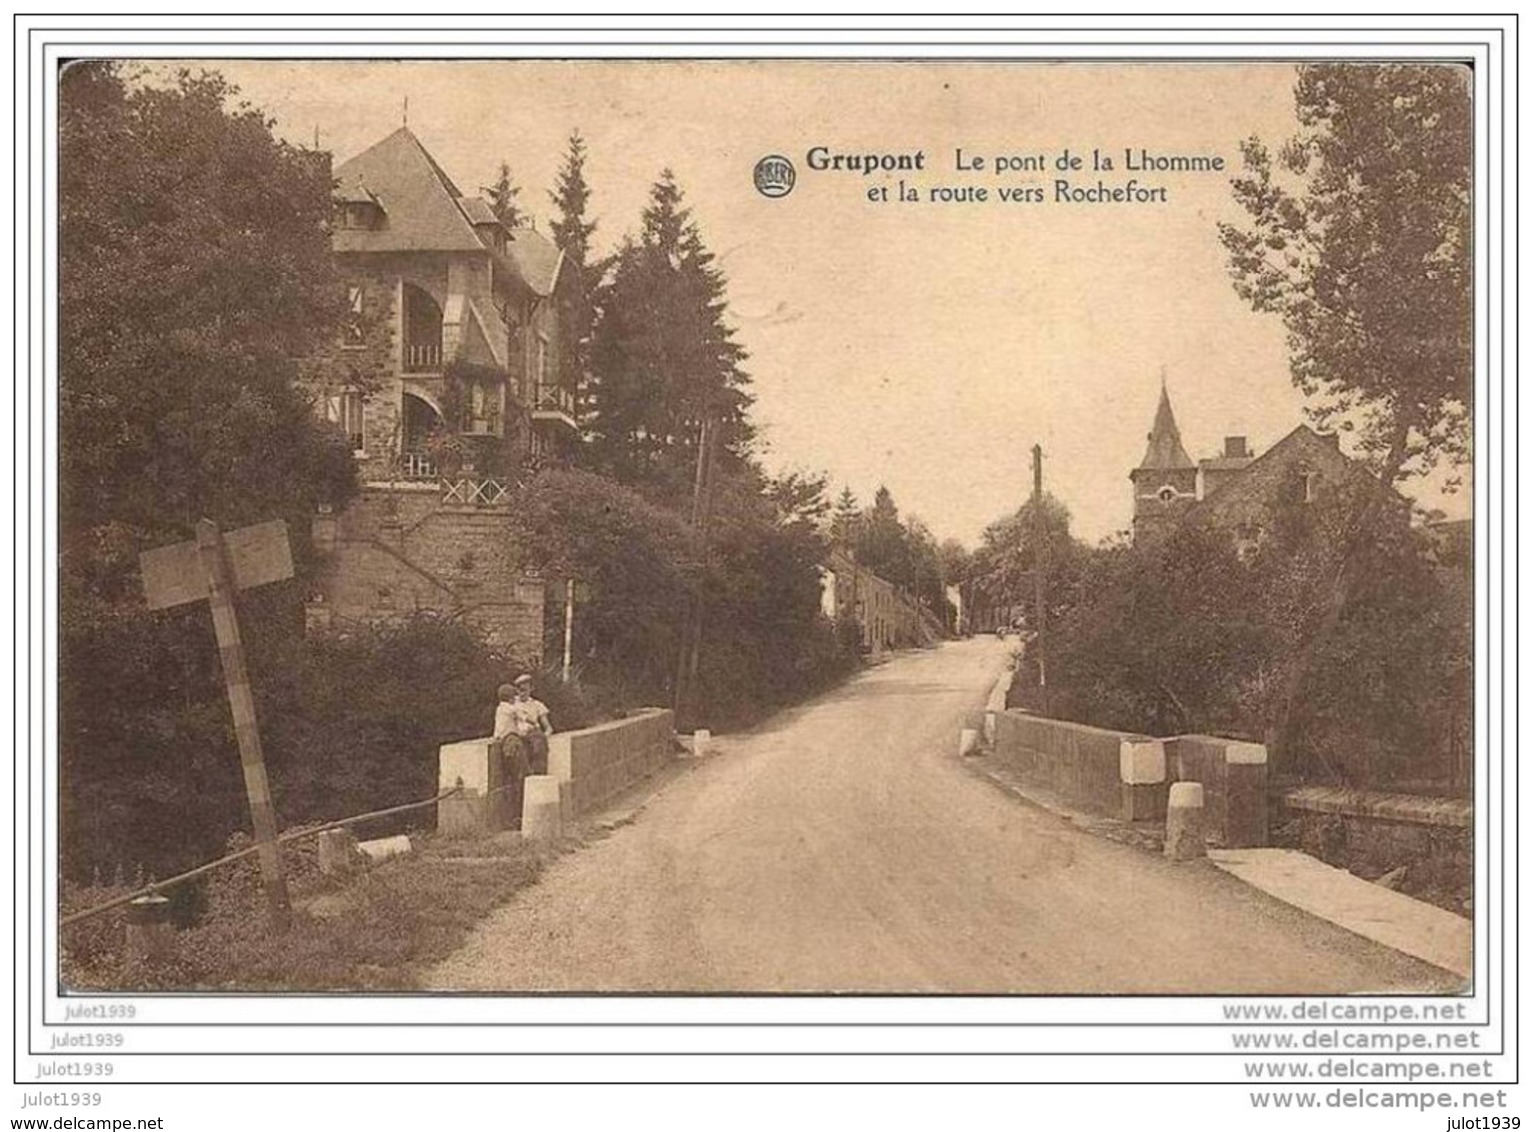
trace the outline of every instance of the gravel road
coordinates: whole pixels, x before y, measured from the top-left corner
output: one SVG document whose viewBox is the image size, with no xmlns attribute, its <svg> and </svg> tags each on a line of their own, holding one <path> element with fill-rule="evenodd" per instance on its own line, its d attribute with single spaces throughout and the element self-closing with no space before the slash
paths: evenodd
<svg viewBox="0 0 1532 1132">
<path fill-rule="evenodd" d="M 721 751 L 670 781 L 629 824 L 556 862 L 541 880 L 485 921 L 464 948 L 427 974 L 427 986 L 453 990 L 1004 992 L 1035 993 L 1303 993 L 1439 991 L 1455 987 L 1451 976 L 1281 904 L 1202 863 L 1173 865 L 1136 849 L 1103 840 L 1004 793 L 965 769 L 955 752 L 964 715 L 979 708 L 1004 659 L 1003 645 L 988 638 L 902 655 L 823 697 L 719 743 Z"/>
</svg>

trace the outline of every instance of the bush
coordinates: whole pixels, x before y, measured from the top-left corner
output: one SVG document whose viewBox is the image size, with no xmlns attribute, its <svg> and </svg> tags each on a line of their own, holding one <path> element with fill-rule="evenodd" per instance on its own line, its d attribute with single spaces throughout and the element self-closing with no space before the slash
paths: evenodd
<svg viewBox="0 0 1532 1132">
<path fill-rule="evenodd" d="M 749 722 L 764 711 L 826 687 L 855 665 L 855 646 L 848 651 L 820 610 L 819 565 L 825 549 L 809 525 L 780 521 L 771 504 L 749 476 L 725 480 L 717 486 L 706 546 L 683 517 L 610 480 L 579 471 L 545 470 L 523 489 L 512 512 L 518 526 L 516 541 L 533 549 L 535 563 L 547 577 L 577 577 L 584 597 L 576 607 L 573 650 L 584 688 L 600 686 L 609 705 L 637 706 L 672 703 L 684 619 L 696 594 L 702 595 L 703 627 L 699 674 L 704 725 L 723 727 Z"/>
<path fill-rule="evenodd" d="M 1266 741 L 1282 709 L 1286 674 L 1310 643 L 1344 546 L 1345 501 L 1280 510 L 1258 550 L 1241 559 L 1226 532 L 1192 523 L 1147 546 L 1095 551 L 1080 591 L 1087 596 L 1050 635 L 1049 713 L 1091 724 L 1158 735 L 1207 732 Z M 1468 664 L 1470 605 L 1444 583 L 1411 532 L 1401 527 L 1384 532 L 1369 550 L 1368 569 L 1350 595 L 1336 631 L 1315 645 L 1314 665 L 1295 706 L 1293 756 L 1274 770 L 1313 779 L 1374 786 L 1418 777 L 1445 781 L 1446 754 L 1472 703 Z M 1013 696 L 1035 707 L 1025 680 L 1018 680 Z"/>
<path fill-rule="evenodd" d="M 276 813 L 293 826 L 328 821 L 428 798 L 436 792 L 437 750 L 444 742 L 491 734 L 497 689 L 524 666 L 517 659 L 497 654 L 464 625 L 430 614 L 400 622 L 306 638 L 254 639 L 249 662 Z M 130 622 L 113 639 L 144 660 L 137 680 L 118 662 L 122 679 L 92 712 L 84 688 L 70 686 L 80 717 L 62 749 L 65 872 L 77 883 L 122 871 L 162 878 L 223 854 L 230 836 L 250 828 L 239 758 L 209 632 L 201 625 L 185 632 Z M 602 719 L 606 700 L 578 684 L 567 688 L 539 673 L 536 689 L 561 730 Z M 429 810 L 379 820 L 364 837 L 398 832 L 429 820 Z M 181 673 L 201 661 L 212 677 L 181 683 Z M 190 656 L 174 654 L 176 643 L 188 645 Z"/>
</svg>

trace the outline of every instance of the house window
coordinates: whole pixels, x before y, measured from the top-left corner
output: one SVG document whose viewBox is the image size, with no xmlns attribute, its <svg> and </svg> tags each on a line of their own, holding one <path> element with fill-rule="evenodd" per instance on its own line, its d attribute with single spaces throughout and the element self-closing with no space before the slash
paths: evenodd
<svg viewBox="0 0 1532 1132">
<path fill-rule="evenodd" d="M 347 436 L 353 451 L 360 454 L 365 448 L 363 398 L 360 391 L 348 390 L 326 397 L 325 419 L 337 424 Z"/>
<path fill-rule="evenodd" d="M 539 333 L 537 344 L 537 349 L 535 366 L 536 384 L 540 399 L 548 384 L 548 356 L 549 348 L 547 338 Z"/>
<path fill-rule="evenodd" d="M 345 330 L 345 345 L 350 346 L 358 346 L 363 344 L 362 318 L 363 314 L 363 288 L 359 285 L 350 285 L 348 289 L 348 312 Z"/>
<path fill-rule="evenodd" d="M 1318 492 L 1318 474 L 1312 471 L 1303 471 L 1302 476 L 1302 499 L 1304 503 L 1309 504 L 1315 502 Z"/>
<path fill-rule="evenodd" d="M 467 409 L 462 431 L 474 434 L 499 434 L 500 399 L 498 387 L 484 381 L 474 380 L 468 384 Z"/>
</svg>

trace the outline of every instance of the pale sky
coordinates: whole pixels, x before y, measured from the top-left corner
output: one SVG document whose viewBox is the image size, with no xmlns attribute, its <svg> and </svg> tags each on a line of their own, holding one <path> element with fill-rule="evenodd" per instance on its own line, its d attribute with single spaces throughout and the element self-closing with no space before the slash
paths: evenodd
<svg viewBox="0 0 1532 1132">
<path fill-rule="evenodd" d="M 1260 453 L 1302 420 L 1303 399 L 1290 382 L 1280 323 L 1250 311 L 1231 290 L 1215 222 L 1238 218 L 1228 187 L 1241 139 L 1255 133 L 1274 144 L 1293 132 L 1292 69 L 1282 65 L 696 62 L 245 62 L 206 63 L 226 74 L 286 138 L 348 158 L 400 126 L 406 96 L 411 128 L 465 193 L 490 183 L 504 159 L 522 187 L 521 202 L 547 231 L 550 189 L 572 128 L 584 134 L 600 251 L 636 229 L 649 186 L 662 167 L 674 168 L 707 243 L 721 258 L 739 340 L 749 350 L 764 464 L 772 470 L 824 470 L 867 502 L 880 483 L 937 534 L 975 545 L 983 526 L 1018 506 L 1031 490 L 1030 447 L 1043 445 L 1047 487 L 1072 510 L 1076 535 L 1093 540 L 1128 526 L 1132 515 L 1128 472 L 1142 456 L 1164 369 L 1186 447 L 1194 458 L 1215 454 L 1225 434 L 1245 434 Z M 871 176 L 810 170 L 805 156 L 814 145 L 849 154 L 925 152 L 925 171 Z M 1051 199 L 1056 175 L 1081 185 L 1137 179 L 1169 190 L 1167 204 L 1057 204 Z M 902 179 L 915 186 L 986 186 L 986 204 L 868 202 L 866 189 Z M 1228 173 L 1124 173 L 1123 149 L 1163 154 L 1222 156 Z M 798 167 L 796 188 L 780 200 L 758 195 L 750 177 L 757 158 L 785 154 Z M 1047 173 L 956 173 L 956 148 L 972 156 L 1048 155 Z M 1048 204 L 1000 203 L 998 186 L 1040 186 Z M 1087 159 L 1081 172 L 1055 174 L 1051 165 L 1065 146 Z M 1113 157 L 1118 170 L 1097 175 L 1088 170 L 1093 147 Z M 1427 503 L 1466 515 L 1467 499 L 1421 495 Z"/>
</svg>

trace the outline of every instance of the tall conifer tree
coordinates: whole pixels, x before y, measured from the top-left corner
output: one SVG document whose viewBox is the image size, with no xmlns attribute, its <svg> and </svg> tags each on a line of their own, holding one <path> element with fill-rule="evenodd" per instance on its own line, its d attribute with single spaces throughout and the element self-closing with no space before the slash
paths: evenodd
<svg viewBox="0 0 1532 1132">
<path fill-rule="evenodd" d="M 514 184 L 508 163 L 501 162 L 495 183 L 487 189 L 488 199 L 492 210 L 497 218 L 508 228 L 521 227 L 526 219 L 517 201 L 520 191 L 519 187 Z"/>
<path fill-rule="evenodd" d="M 590 190 L 585 177 L 586 145 L 576 129 L 570 136 L 564 162 L 558 175 L 555 188 L 548 196 L 558 213 L 552 224 L 553 238 L 576 277 L 560 324 L 564 335 L 564 353 L 570 372 L 576 375 L 579 417 L 585 418 L 590 392 L 590 340 L 594 319 L 593 291 L 603 272 L 602 265 L 591 263 L 590 242 L 596 229 L 595 222 L 587 218 Z"/>
<path fill-rule="evenodd" d="M 594 379 L 590 426 L 594 457 L 603 470 L 621 480 L 650 487 L 668 501 L 678 504 L 691 489 L 704 418 L 716 422 L 716 472 L 725 475 L 743 468 L 752 431 L 744 415 L 751 400 L 742 364 L 746 356 L 726 322 L 725 281 L 689 212 L 673 173 L 666 169 L 653 187 L 638 237 L 625 240 L 598 295 L 591 354 Z"/>
</svg>

